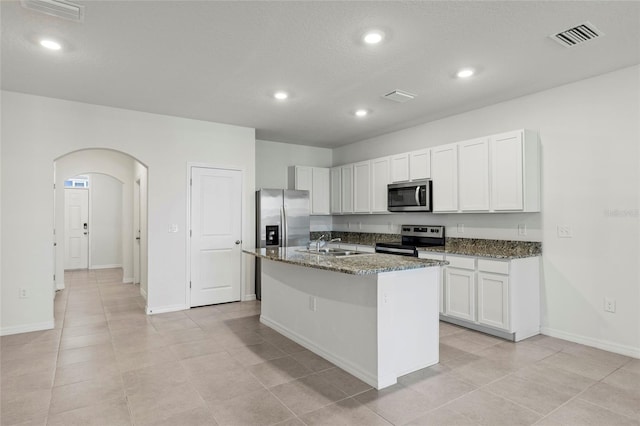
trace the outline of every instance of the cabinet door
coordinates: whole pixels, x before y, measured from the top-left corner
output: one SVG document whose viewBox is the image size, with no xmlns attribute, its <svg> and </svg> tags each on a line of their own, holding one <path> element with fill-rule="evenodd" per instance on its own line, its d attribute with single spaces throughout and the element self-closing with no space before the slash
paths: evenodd
<svg viewBox="0 0 640 426">
<path fill-rule="evenodd" d="M 475 271 L 448 267 L 447 267 L 445 270 L 445 276 L 444 285 L 445 289 L 444 300 L 444 314 L 449 316 L 471 321 L 475 321 Z"/>
<path fill-rule="evenodd" d="M 509 280 L 507 275 L 503 275 L 480 272 L 478 275 L 478 322 L 489 326 L 509 330 L 510 324 L 509 301 Z"/>
<path fill-rule="evenodd" d="M 490 137 L 491 165 L 491 208 L 495 211 L 514 211 L 523 210 L 523 131 L 516 131 Z"/>
<path fill-rule="evenodd" d="M 458 143 L 459 170 L 458 173 L 459 195 L 459 209 L 462 211 L 489 211 L 489 145 L 487 137 Z"/>
<path fill-rule="evenodd" d="M 391 157 L 391 181 L 392 183 L 409 181 L 409 153 L 396 155 Z"/>
<path fill-rule="evenodd" d="M 387 198 L 390 168 L 390 161 L 388 157 L 377 159 L 371 161 L 371 211 L 374 213 L 388 212 Z"/>
<path fill-rule="evenodd" d="M 330 214 L 330 168 L 313 168 L 312 170 L 312 189 L 311 193 L 312 203 L 312 214 L 321 215 L 326 215 Z"/>
<path fill-rule="evenodd" d="M 342 213 L 353 213 L 353 165 L 349 164 L 341 167 L 341 207 Z"/>
<path fill-rule="evenodd" d="M 353 165 L 354 187 L 354 212 L 359 213 L 370 213 L 371 210 L 370 205 L 370 191 L 371 193 L 370 184 L 370 164 L 369 160 L 364 162 L 357 163 Z"/>
<path fill-rule="evenodd" d="M 310 211 L 313 211 L 313 205 L 312 182 L 312 167 L 300 166 L 295 166 L 295 190 L 307 190 L 311 193 L 309 195 Z"/>
<path fill-rule="evenodd" d="M 457 145 L 456 143 L 440 146 L 432 149 L 432 163 L 431 172 L 433 183 L 433 212 L 450 212 L 458 210 Z"/>
<path fill-rule="evenodd" d="M 331 184 L 330 195 L 330 210 L 332 214 L 338 214 L 342 212 L 341 207 L 341 167 L 335 167 L 331 169 L 330 180 Z"/>
<path fill-rule="evenodd" d="M 427 179 L 431 177 L 431 151 L 428 149 L 410 152 L 409 155 L 409 174 L 410 180 L 414 180 Z"/>
</svg>

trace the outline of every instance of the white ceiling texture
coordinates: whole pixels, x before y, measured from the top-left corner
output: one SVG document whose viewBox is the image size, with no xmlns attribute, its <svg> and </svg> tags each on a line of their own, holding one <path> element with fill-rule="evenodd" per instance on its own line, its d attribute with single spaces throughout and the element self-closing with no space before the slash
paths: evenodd
<svg viewBox="0 0 640 426">
<path fill-rule="evenodd" d="M 257 128 L 257 139 L 318 146 L 335 147 L 640 63 L 640 1 L 382 1 L 77 1 L 84 6 L 84 21 L 78 23 L 25 9 L 19 1 L 1 1 L 1 80 L 2 89 L 95 104 Z M 606 35 L 567 49 L 548 36 L 587 21 Z M 415 100 L 397 104 L 380 96 L 397 89 L 415 94 Z M 375 46 L 364 45 L 360 37 L 371 28 L 385 33 L 383 42 Z M 57 52 L 46 51 L 36 43 L 42 35 L 62 41 L 63 49 Z M 455 78 L 456 71 L 462 67 L 475 67 L 478 73 L 467 81 Z M 279 102 L 271 96 L 277 90 L 289 91 L 290 99 Z M 356 108 L 367 108 L 371 113 L 362 119 L 353 115 Z"/>
</svg>

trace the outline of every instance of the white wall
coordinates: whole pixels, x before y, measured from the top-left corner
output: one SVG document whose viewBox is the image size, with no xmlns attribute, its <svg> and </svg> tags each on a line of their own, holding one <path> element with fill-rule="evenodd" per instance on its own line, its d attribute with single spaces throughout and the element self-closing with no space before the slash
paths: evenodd
<svg viewBox="0 0 640 426">
<path fill-rule="evenodd" d="M 322 148 L 260 140 L 256 140 L 256 189 L 263 188 L 272 188 L 293 189 L 294 175 L 292 167 L 294 166 L 332 167 L 332 149 Z M 311 216 L 310 227 L 312 231 L 330 231 L 332 227 L 332 216 Z"/>
<path fill-rule="evenodd" d="M 122 228 L 123 216 L 127 213 L 123 212 L 123 183 L 108 175 L 96 173 L 88 174 L 90 181 L 90 204 L 89 208 L 90 216 L 90 242 L 89 269 L 95 269 L 113 267 L 121 267 L 123 262 L 122 243 Z M 128 217 L 132 216 L 133 212 L 129 210 Z"/>
<path fill-rule="evenodd" d="M 472 224 L 462 236 L 517 239 L 517 223 L 526 223 L 529 228 L 529 239 L 543 241 L 543 331 L 548 334 L 640 357 L 640 272 L 639 268 L 640 132 L 640 67 L 635 66 L 535 94 L 334 149 L 335 165 L 522 128 L 538 130 L 542 146 L 542 214 L 457 215 L 407 215 L 334 217 L 334 228 L 347 227 L 349 222 L 383 227 L 407 222 L 445 224 L 449 236 L 456 236 L 456 223 Z M 556 225 L 570 225 L 573 230 L 573 239 L 557 238 Z M 603 311 L 604 296 L 617 299 L 617 311 L 614 315 Z"/>
<path fill-rule="evenodd" d="M 260 140 L 256 140 L 256 188 L 276 188 L 289 189 L 289 175 L 290 167 L 297 165 L 320 167 L 331 167 L 332 163 L 332 150 L 327 148 L 322 148 Z"/>
<path fill-rule="evenodd" d="M 235 167 L 244 171 L 244 190 L 243 247 L 254 247 L 255 129 L 145 113 L 2 91 L 2 230 L 2 334 L 53 326 L 52 275 L 54 270 L 52 248 L 53 210 L 52 181 L 54 160 L 70 152 L 88 148 L 107 148 L 129 154 L 148 167 L 148 309 L 154 312 L 181 309 L 187 306 L 186 254 L 187 234 L 187 161 L 227 167 Z M 31 297 L 18 300 L 18 289 L 24 287 L 30 291 Z M 251 279 L 244 273 L 245 293 L 252 293 Z M 21 185 L 7 185 L 8 178 L 20 176 Z M 178 224 L 178 233 L 167 233 L 169 224 Z"/>
</svg>

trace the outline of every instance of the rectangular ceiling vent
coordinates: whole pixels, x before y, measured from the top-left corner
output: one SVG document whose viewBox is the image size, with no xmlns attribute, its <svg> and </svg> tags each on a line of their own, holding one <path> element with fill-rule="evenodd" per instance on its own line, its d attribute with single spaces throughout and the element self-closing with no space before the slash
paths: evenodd
<svg viewBox="0 0 640 426">
<path fill-rule="evenodd" d="M 571 47 L 594 39 L 604 35 L 604 33 L 600 31 L 588 21 L 584 23 L 574 27 L 550 36 L 553 39 L 560 44 L 566 47 Z"/>
<path fill-rule="evenodd" d="M 32 10 L 52 16 L 76 22 L 82 22 L 84 17 L 84 6 L 77 5 L 66 1 L 58 0 L 21 0 L 21 3 L 24 8 Z"/>
<path fill-rule="evenodd" d="M 382 96 L 383 98 L 400 103 L 403 103 L 413 99 L 417 96 L 416 95 L 409 93 L 397 90 L 396 90 Z"/>
</svg>

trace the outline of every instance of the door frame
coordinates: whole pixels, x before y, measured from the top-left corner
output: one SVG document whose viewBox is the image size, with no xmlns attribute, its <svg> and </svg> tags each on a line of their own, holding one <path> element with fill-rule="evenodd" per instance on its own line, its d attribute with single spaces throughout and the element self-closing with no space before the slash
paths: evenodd
<svg viewBox="0 0 640 426">
<path fill-rule="evenodd" d="M 185 235 L 186 258 L 185 285 L 185 298 L 184 303 L 185 309 L 191 309 L 191 290 L 190 286 L 191 272 L 191 240 L 190 231 L 192 228 L 191 203 L 191 184 L 192 168 L 196 167 L 240 172 L 241 188 L 241 251 L 245 249 L 246 233 L 246 210 L 245 206 L 246 194 L 245 181 L 246 171 L 244 167 L 240 167 L 225 165 L 219 165 L 210 163 L 192 162 L 187 162 L 186 167 L 186 177 L 185 181 L 187 198 L 186 203 L 186 227 L 184 231 Z M 244 255 L 241 253 L 241 274 L 240 278 L 241 282 L 241 301 L 247 300 L 246 293 L 246 264 Z"/>
</svg>

